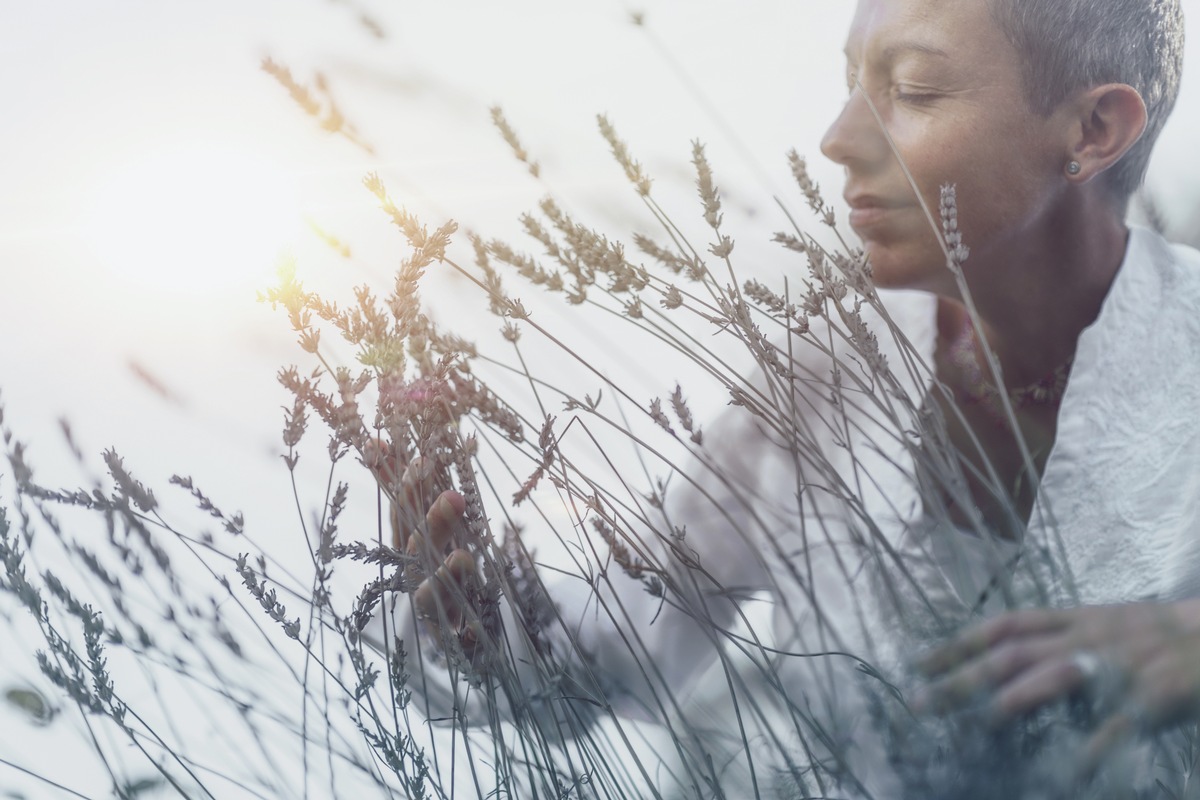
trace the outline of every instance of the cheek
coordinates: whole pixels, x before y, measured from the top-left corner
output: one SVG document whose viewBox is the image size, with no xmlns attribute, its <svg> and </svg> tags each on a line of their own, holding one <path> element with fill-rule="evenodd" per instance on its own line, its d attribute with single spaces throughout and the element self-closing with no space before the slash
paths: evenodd
<svg viewBox="0 0 1200 800">
<path fill-rule="evenodd" d="M 907 235 L 865 243 L 865 249 L 871 261 L 875 286 L 886 289 L 913 289 L 933 291 L 940 290 L 950 274 L 945 268 L 945 255 L 927 223 L 914 227 Z"/>
<path fill-rule="evenodd" d="M 980 206 L 993 204 L 997 195 L 1005 194 L 1006 185 L 1023 182 L 1029 166 L 1030 145 L 1029 132 L 1016 125 L 1014 120 L 962 115 L 949 119 L 936 119 L 932 115 L 911 120 L 895 128 L 892 135 L 906 167 L 919 188 L 931 213 L 937 218 L 942 185 L 956 186 L 958 199 L 964 206 L 967 201 Z"/>
<path fill-rule="evenodd" d="M 976 131 L 969 148 L 947 148 L 942 181 L 956 183 L 960 228 L 968 247 L 972 237 L 980 247 L 997 234 L 1013 233 L 1027 226 L 1046 204 L 1054 190 L 1056 174 L 1051 164 L 1055 156 L 1047 151 L 1048 136 L 1040 136 L 1035 124 L 1019 127 L 1009 120 L 995 120 L 986 132 Z M 933 187 L 932 195 L 936 197 L 938 191 Z"/>
<path fill-rule="evenodd" d="M 1044 199 L 1045 185 L 1035 174 L 1025 154 L 1014 148 L 966 147 L 947 145 L 936 159 L 922 165 L 919 178 L 917 169 L 910 167 L 921 186 L 923 198 L 940 234 L 942 223 L 940 210 L 942 186 L 954 185 L 959 234 L 968 248 L 983 251 L 992 242 L 1025 227 Z"/>
<path fill-rule="evenodd" d="M 959 226 L 965 245 L 983 251 L 992 243 L 1009 238 L 1028 228 L 1045 202 L 1046 189 L 1022 164 L 997 162 L 988 170 L 959 185 L 957 195 Z"/>
<path fill-rule="evenodd" d="M 980 168 L 975 153 L 963 149 L 961 139 L 946 137 L 926 137 L 916 146 L 904 148 L 897 141 L 897 148 L 901 155 L 908 174 L 901 169 L 896 180 L 911 200 L 918 190 L 924 205 L 915 222 L 932 231 L 935 224 L 940 233 L 940 216 L 941 190 L 943 186 L 955 186 L 961 212 L 970 198 L 971 204 L 977 204 L 987 193 L 975 191 L 975 187 L 987 186 L 993 182 Z"/>
</svg>

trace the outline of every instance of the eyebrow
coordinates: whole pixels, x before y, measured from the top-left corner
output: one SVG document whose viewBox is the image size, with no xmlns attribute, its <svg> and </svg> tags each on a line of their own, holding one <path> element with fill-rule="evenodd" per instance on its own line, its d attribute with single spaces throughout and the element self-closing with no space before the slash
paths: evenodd
<svg viewBox="0 0 1200 800">
<path fill-rule="evenodd" d="M 917 41 L 902 41 L 891 44 L 880 53 L 880 63 L 890 64 L 896 61 L 903 54 L 907 52 L 914 52 L 938 58 L 950 58 L 949 53 L 935 46 Z M 855 61 L 848 45 L 843 51 L 848 61 Z"/>
</svg>

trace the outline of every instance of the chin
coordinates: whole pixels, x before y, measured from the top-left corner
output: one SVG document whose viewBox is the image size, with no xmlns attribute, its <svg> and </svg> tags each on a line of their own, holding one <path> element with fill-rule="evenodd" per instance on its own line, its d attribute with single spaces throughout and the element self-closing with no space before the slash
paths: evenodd
<svg viewBox="0 0 1200 800">
<path fill-rule="evenodd" d="M 911 290 L 942 292 L 953 286 L 953 274 L 945 267 L 945 259 L 940 249 L 935 252 L 929 252 L 924 248 L 887 244 L 869 240 L 864 242 L 864 250 L 871 265 L 874 285 L 880 289 Z"/>
</svg>

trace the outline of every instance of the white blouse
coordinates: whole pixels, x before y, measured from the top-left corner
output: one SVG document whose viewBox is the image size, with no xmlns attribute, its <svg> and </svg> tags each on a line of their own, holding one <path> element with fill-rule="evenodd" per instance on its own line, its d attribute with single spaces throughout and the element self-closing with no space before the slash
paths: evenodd
<svg viewBox="0 0 1200 800">
<path fill-rule="evenodd" d="M 1056 439 L 1045 467 L 1027 534 L 1026 547 L 1042 544 L 1065 556 L 1073 586 L 1058 586 L 1060 604 L 1107 604 L 1152 599 L 1168 600 L 1200 595 L 1200 252 L 1167 242 L 1150 230 L 1132 228 L 1124 260 L 1096 320 L 1080 334 L 1069 382 L 1059 409 Z M 1012 556 L 1016 548 L 1004 545 L 989 559 L 976 537 L 959 535 L 951 542 L 934 543 L 940 568 L 965 604 L 977 597 L 991 574 Z"/>
<path fill-rule="evenodd" d="M 1052 510 L 1083 602 L 1089 604 L 1123 602 L 1150 598 L 1173 599 L 1200 594 L 1200 252 L 1168 243 L 1151 231 L 1132 229 L 1126 257 L 1096 321 L 1082 333 L 1059 417 L 1057 437 L 1039 491 Z"/>
</svg>

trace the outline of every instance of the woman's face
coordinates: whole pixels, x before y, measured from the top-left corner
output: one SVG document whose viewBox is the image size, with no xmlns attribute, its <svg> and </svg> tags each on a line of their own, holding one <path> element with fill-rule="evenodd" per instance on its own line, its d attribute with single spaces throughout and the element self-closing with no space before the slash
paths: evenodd
<svg viewBox="0 0 1200 800">
<path fill-rule="evenodd" d="M 1069 123 L 1059 112 L 1044 118 L 1032 111 L 1025 98 L 1018 55 L 992 18 L 985 0 L 860 0 L 846 46 L 849 99 L 821 142 L 824 154 L 846 168 L 845 198 L 851 207 L 850 224 L 863 240 L 878 286 L 954 293 L 954 282 L 932 227 L 895 153 L 903 160 L 935 221 L 938 217 L 940 186 L 956 184 L 960 230 L 971 253 L 967 269 L 1004 269 L 1003 254 L 1049 212 L 1054 195 L 1064 188 L 1063 169 L 1069 158 L 1066 133 Z M 880 122 L 894 144 L 894 153 Z"/>
</svg>

